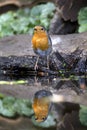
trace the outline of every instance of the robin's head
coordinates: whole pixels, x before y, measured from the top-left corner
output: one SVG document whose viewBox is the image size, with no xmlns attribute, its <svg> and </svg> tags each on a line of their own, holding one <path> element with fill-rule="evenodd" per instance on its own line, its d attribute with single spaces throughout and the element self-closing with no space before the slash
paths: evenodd
<svg viewBox="0 0 87 130">
<path fill-rule="evenodd" d="M 42 34 L 46 33 L 46 29 L 42 26 L 35 26 L 34 29 L 34 34 Z"/>
</svg>

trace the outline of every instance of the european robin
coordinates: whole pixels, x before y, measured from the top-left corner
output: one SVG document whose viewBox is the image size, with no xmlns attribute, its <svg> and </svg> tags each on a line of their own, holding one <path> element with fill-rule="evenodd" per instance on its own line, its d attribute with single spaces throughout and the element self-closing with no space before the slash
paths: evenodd
<svg viewBox="0 0 87 130">
<path fill-rule="evenodd" d="M 35 26 L 34 28 L 32 40 L 33 49 L 34 51 L 38 56 L 35 66 L 35 70 L 36 70 L 38 61 L 40 56 L 41 57 L 43 57 L 41 58 L 47 57 L 47 66 L 49 69 L 49 61 L 48 63 L 50 53 L 52 52 L 52 43 L 51 39 L 46 30 L 43 26 Z"/>
<path fill-rule="evenodd" d="M 46 120 L 48 115 L 51 108 L 51 104 L 52 105 L 50 101 L 49 102 L 49 97 L 53 95 L 52 94 L 50 91 L 43 90 L 41 90 L 35 93 L 32 106 L 34 111 L 35 116 L 35 120 L 40 123 L 41 122 L 45 121 Z"/>
</svg>

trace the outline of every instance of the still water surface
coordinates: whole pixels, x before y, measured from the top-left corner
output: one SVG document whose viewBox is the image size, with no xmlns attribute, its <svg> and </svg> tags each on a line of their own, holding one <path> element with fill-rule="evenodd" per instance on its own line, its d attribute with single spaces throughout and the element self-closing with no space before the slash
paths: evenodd
<svg viewBox="0 0 87 130">
<path fill-rule="evenodd" d="M 48 77 L 35 77 L 31 76 L 33 77 L 21 78 L 14 78 L 15 81 L 21 80 L 26 81 L 28 81 L 22 84 L 18 83 L 20 84 L 15 84 L 13 83 L 12 85 L 13 77 L 12 79 L 10 78 L 6 81 L 9 81 L 9 84 L 5 85 L 7 84 L 1 84 L 0 87 L 0 93 L 7 94 L 5 95 L 10 95 L 11 93 L 11 96 L 27 98 L 27 95 L 32 95 L 29 97 L 33 96 L 33 94 L 37 91 L 41 89 L 51 90 L 55 92 L 58 91 L 62 90 L 67 91 L 69 89 L 70 89 L 78 95 L 81 94 L 81 95 L 85 93 L 86 93 L 87 89 L 87 78 L 84 76 L 76 76 L 72 78 L 64 78 Z M 0 116 L 0 130 L 13 130 L 11 129 L 16 130 L 43 130 L 44 128 L 42 128 L 34 126 L 31 120 L 32 119 L 30 119 L 26 117 L 20 117 L 16 119 L 10 119 Z M 57 129 L 54 127 L 52 128 L 45 128 L 46 129 L 53 130 Z M 86 130 L 85 127 L 80 130 Z M 20 88 L 20 89 L 18 92 L 17 89 L 18 89 Z M 17 94 L 16 92 L 17 90 Z M 32 92 L 29 92 L 30 91 Z"/>
</svg>

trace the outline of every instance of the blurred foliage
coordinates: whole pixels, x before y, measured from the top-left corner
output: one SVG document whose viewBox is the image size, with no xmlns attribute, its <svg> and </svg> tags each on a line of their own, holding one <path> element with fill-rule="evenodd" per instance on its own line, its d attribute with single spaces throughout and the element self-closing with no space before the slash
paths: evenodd
<svg viewBox="0 0 87 130">
<path fill-rule="evenodd" d="M 14 97 L 10 96 L 6 96 L 0 93 L 0 115 L 2 115 L 6 117 L 11 118 L 18 116 L 25 116 L 29 117 L 29 116 L 31 117 L 32 115 L 32 122 L 35 126 L 48 128 L 49 127 L 55 126 L 56 124 L 55 120 L 54 122 L 54 117 L 51 115 L 49 115 L 46 121 L 41 123 L 38 123 L 36 122 L 33 114 L 34 114 L 32 107 L 32 101 L 27 99 L 18 99 Z"/>
<path fill-rule="evenodd" d="M 11 85 L 16 84 L 14 85 L 21 84 L 25 84 L 29 82 L 26 80 L 19 80 L 17 81 L 0 81 L 0 85 L 6 84 L 7 85 Z"/>
<path fill-rule="evenodd" d="M 29 116 L 32 114 L 33 114 L 32 106 L 32 102 L 30 100 L 20 99 L 15 98 L 10 96 L 10 97 L 5 96 L 1 94 L 0 95 L 0 114 L 7 117 L 14 117 L 18 115 L 22 115 Z"/>
<path fill-rule="evenodd" d="M 20 34 L 27 33 L 32 34 L 33 30 L 33 27 L 36 25 L 42 25 L 46 27 L 48 29 L 50 24 L 50 20 L 52 19 L 54 13 L 55 7 L 55 5 L 54 4 L 49 2 L 50 3 L 45 4 L 41 4 L 34 7 L 30 10 L 29 8 L 21 9 L 15 12 L 10 11 L 6 13 L 1 15 L 0 18 L 0 37 L 8 36 L 11 35 L 16 34 Z"/>
<path fill-rule="evenodd" d="M 80 120 L 83 125 L 87 126 L 87 106 L 81 106 L 80 113 L 79 111 L 79 116 Z"/>
<path fill-rule="evenodd" d="M 84 32 L 86 32 L 87 30 L 87 7 L 83 8 L 82 8 L 79 13 L 78 16 L 78 22 L 80 26 L 79 27 L 78 31 L 79 33 Z"/>
</svg>

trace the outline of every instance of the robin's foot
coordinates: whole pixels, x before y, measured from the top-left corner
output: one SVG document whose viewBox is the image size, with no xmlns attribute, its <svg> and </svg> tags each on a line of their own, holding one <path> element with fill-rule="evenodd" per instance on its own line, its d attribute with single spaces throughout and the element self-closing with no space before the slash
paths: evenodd
<svg viewBox="0 0 87 130">
<path fill-rule="evenodd" d="M 49 70 L 50 69 L 49 66 L 49 56 L 47 56 L 47 69 Z"/>
<path fill-rule="evenodd" d="M 34 68 L 35 72 L 38 68 L 38 64 L 37 66 L 39 60 L 39 56 L 38 55 Z"/>
<path fill-rule="evenodd" d="M 38 69 L 38 65 L 36 64 L 35 63 L 34 70 L 36 71 Z"/>
<path fill-rule="evenodd" d="M 50 69 L 49 65 L 49 61 L 47 61 L 47 69 L 49 70 Z"/>
</svg>

